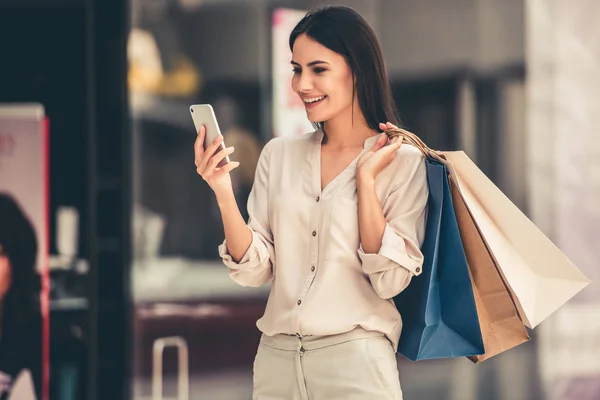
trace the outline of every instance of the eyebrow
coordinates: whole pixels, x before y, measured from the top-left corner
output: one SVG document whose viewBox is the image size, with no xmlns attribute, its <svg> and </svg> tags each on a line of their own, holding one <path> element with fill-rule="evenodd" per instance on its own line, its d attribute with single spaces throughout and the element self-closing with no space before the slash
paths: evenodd
<svg viewBox="0 0 600 400">
<path fill-rule="evenodd" d="M 330 64 L 325 61 L 320 60 L 316 60 L 307 64 L 308 67 L 313 66 L 319 64 Z M 301 66 L 300 65 L 300 64 L 292 60 L 291 63 L 293 65 Z"/>
</svg>

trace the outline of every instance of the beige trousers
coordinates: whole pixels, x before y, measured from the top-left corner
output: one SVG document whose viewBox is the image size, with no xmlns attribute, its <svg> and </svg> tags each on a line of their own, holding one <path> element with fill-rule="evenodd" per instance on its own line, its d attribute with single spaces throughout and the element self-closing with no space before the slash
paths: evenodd
<svg viewBox="0 0 600 400">
<path fill-rule="evenodd" d="M 402 396 L 395 353 L 389 340 L 381 333 L 369 332 L 359 328 L 345 334 L 316 337 L 300 337 L 286 335 L 262 336 L 254 364 L 254 383 L 253 400 L 401 400 Z"/>
</svg>

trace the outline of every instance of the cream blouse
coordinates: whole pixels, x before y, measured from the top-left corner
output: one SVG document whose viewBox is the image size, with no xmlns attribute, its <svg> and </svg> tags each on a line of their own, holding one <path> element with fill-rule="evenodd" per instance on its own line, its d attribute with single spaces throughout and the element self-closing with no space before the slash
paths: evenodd
<svg viewBox="0 0 600 400">
<path fill-rule="evenodd" d="M 385 334 L 396 349 L 402 326 L 401 318 L 391 299 L 408 286 L 412 277 L 421 273 L 423 258 L 420 248 L 424 238 L 428 190 L 424 158 L 416 148 L 405 144 L 399 149 L 395 158 L 376 178 L 375 188 L 387 222 L 379 252 L 375 254 L 364 253 L 360 244 L 357 206 L 356 165 L 359 156 L 321 191 L 321 144 L 324 134 L 320 131 L 296 137 L 274 138 L 265 145 L 258 163 L 254 185 L 248 200 L 249 226 L 253 237 L 251 245 L 239 263 L 234 262 L 224 241 L 218 250 L 233 280 L 243 286 L 259 286 L 270 281 L 271 289 L 264 316 L 257 321 L 258 328 L 266 335 L 284 334 L 299 335 L 329 335 L 347 332 L 358 326 Z M 379 135 L 366 139 L 361 155 L 373 146 Z"/>
</svg>

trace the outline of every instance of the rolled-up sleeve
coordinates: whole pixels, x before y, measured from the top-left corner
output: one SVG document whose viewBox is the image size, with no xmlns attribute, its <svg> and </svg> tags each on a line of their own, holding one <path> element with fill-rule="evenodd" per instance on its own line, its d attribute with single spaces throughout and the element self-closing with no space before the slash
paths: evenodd
<svg viewBox="0 0 600 400">
<path fill-rule="evenodd" d="M 403 167 L 407 169 L 408 177 L 398 188 L 393 190 L 383 203 L 382 208 L 387 222 L 382 239 L 381 247 L 376 254 L 365 253 L 360 245 L 358 254 L 362 262 L 363 271 L 368 275 L 377 294 L 383 298 L 391 298 L 395 296 L 407 287 L 412 277 L 422 273 L 423 255 L 420 249 L 424 238 L 427 212 L 428 190 L 425 161 L 423 157 L 409 157 Z"/>
<path fill-rule="evenodd" d="M 272 232 L 270 228 L 268 208 L 268 198 L 269 194 L 268 187 L 269 153 L 270 142 L 262 150 L 258 163 L 255 175 L 255 180 L 249 196 L 247 206 L 249 217 L 247 226 L 252 234 L 252 241 L 248 249 L 239 262 L 234 260 L 228 250 L 226 239 L 219 247 L 219 254 L 228 269 L 229 275 L 233 281 L 243 286 L 259 286 L 271 280 L 273 275 L 273 265 L 275 258 Z"/>
</svg>

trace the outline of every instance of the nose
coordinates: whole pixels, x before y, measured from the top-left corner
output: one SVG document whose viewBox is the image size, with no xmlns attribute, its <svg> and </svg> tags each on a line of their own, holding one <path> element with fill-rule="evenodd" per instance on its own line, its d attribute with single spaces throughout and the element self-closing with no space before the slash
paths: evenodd
<svg viewBox="0 0 600 400">
<path fill-rule="evenodd" d="M 295 91 L 299 93 L 305 92 L 309 92 L 313 87 L 311 78 L 309 74 L 304 73 L 300 73 L 295 75 L 292 81 L 292 86 Z"/>
</svg>

